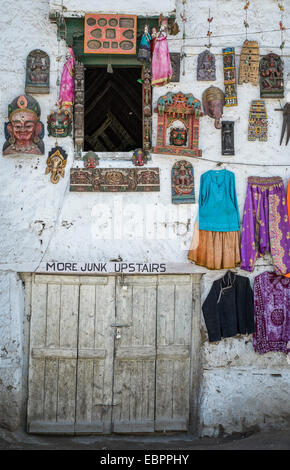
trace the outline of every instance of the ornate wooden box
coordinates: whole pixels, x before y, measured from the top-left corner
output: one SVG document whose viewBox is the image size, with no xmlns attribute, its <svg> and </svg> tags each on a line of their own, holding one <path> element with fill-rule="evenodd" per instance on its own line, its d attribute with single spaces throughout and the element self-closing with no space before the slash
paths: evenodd
<svg viewBox="0 0 290 470">
<path fill-rule="evenodd" d="M 87 53 L 110 54 L 136 54 L 137 23 L 137 16 L 135 15 L 98 14 L 90 14 L 85 14 L 84 52 Z"/>
</svg>

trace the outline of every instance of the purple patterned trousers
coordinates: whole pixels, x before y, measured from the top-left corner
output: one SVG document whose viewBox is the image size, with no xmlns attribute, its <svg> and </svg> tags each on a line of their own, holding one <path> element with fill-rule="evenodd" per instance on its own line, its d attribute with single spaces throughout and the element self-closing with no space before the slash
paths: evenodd
<svg viewBox="0 0 290 470">
<path fill-rule="evenodd" d="M 256 259 L 261 257 L 268 252 L 272 255 L 275 272 L 278 274 L 286 274 L 290 272 L 290 229 L 285 192 L 283 182 L 281 177 L 249 177 L 243 219 L 243 223 L 241 239 L 241 268 L 247 271 L 253 271 Z"/>
</svg>

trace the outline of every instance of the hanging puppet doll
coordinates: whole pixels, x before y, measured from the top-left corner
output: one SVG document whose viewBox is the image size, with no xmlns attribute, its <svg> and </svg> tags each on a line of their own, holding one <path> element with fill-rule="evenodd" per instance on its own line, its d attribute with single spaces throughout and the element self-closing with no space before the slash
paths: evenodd
<svg viewBox="0 0 290 470">
<path fill-rule="evenodd" d="M 66 62 L 63 69 L 61 79 L 59 97 L 58 103 L 59 107 L 64 108 L 69 108 L 73 105 L 74 101 L 74 96 L 75 92 L 74 87 L 74 70 L 75 58 L 74 53 L 72 48 L 69 48 L 69 51 L 66 56 Z"/>
<path fill-rule="evenodd" d="M 172 76 L 172 70 L 167 39 L 167 19 L 163 19 L 161 25 L 160 30 L 154 42 L 153 54 L 152 61 L 152 86 L 163 86 L 167 84 L 170 80 Z"/>
<path fill-rule="evenodd" d="M 150 47 L 151 37 L 148 31 L 148 25 L 145 25 L 144 33 L 143 34 L 140 42 L 137 60 L 143 63 L 149 63 L 151 59 L 151 51 Z"/>
</svg>

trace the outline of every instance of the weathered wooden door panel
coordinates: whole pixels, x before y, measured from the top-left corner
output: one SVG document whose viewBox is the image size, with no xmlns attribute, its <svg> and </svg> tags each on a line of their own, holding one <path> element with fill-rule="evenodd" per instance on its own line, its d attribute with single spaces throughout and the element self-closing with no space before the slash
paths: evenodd
<svg viewBox="0 0 290 470">
<path fill-rule="evenodd" d="M 195 363 L 192 348 L 192 321 L 198 328 L 198 321 L 194 316 L 193 292 L 197 295 L 193 275 L 145 276 L 72 276 L 34 275 L 32 285 L 28 418 L 28 431 L 34 433 L 96 434 L 161 432 L 168 431 L 187 431 L 189 427 L 189 416 L 193 416 L 191 391 L 192 383 L 191 362 Z"/>
<path fill-rule="evenodd" d="M 114 330 L 111 326 L 115 320 L 115 277 L 88 277 L 82 280 L 80 288 L 79 319 L 78 361 L 77 384 L 76 424 L 75 429 L 76 433 L 111 433 L 112 410 L 113 366 Z"/>
<path fill-rule="evenodd" d="M 157 278 L 153 276 L 146 277 L 136 276 L 132 277 L 118 278 L 116 289 L 116 326 L 115 345 L 114 386 L 113 431 L 118 433 L 127 432 L 154 432 L 155 365 L 156 347 L 155 343 L 156 333 L 156 292 Z"/>
<path fill-rule="evenodd" d="M 79 286 L 73 283 L 73 278 L 71 284 L 61 282 L 61 276 L 48 277 L 35 275 L 32 290 L 32 301 L 31 324 L 29 382 L 28 417 L 28 431 L 33 432 L 59 432 L 74 433 L 76 386 L 78 303 L 78 295 Z"/>
<path fill-rule="evenodd" d="M 186 431 L 188 427 L 190 388 L 189 380 L 190 376 L 191 321 L 192 315 L 192 280 L 190 275 L 181 275 L 177 276 L 159 276 L 157 300 L 157 347 L 156 370 L 156 404 L 155 431 Z"/>
</svg>

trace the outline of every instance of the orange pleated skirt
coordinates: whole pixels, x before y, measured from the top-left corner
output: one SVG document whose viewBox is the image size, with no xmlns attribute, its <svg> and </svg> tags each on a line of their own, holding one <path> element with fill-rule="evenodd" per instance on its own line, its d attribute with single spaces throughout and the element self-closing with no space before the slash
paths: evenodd
<svg viewBox="0 0 290 470">
<path fill-rule="evenodd" d="M 219 269 L 228 269 L 233 268 L 240 264 L 241 260 L 240 255 L 240 231 L 224 232 L 218 232 L 199 230 L 198 225 L 198 221 L 195 224 L 193 236 L 188 254 L 188 259 L 195 262 L 195 264 L 214 270 Z"/>
</svg>

